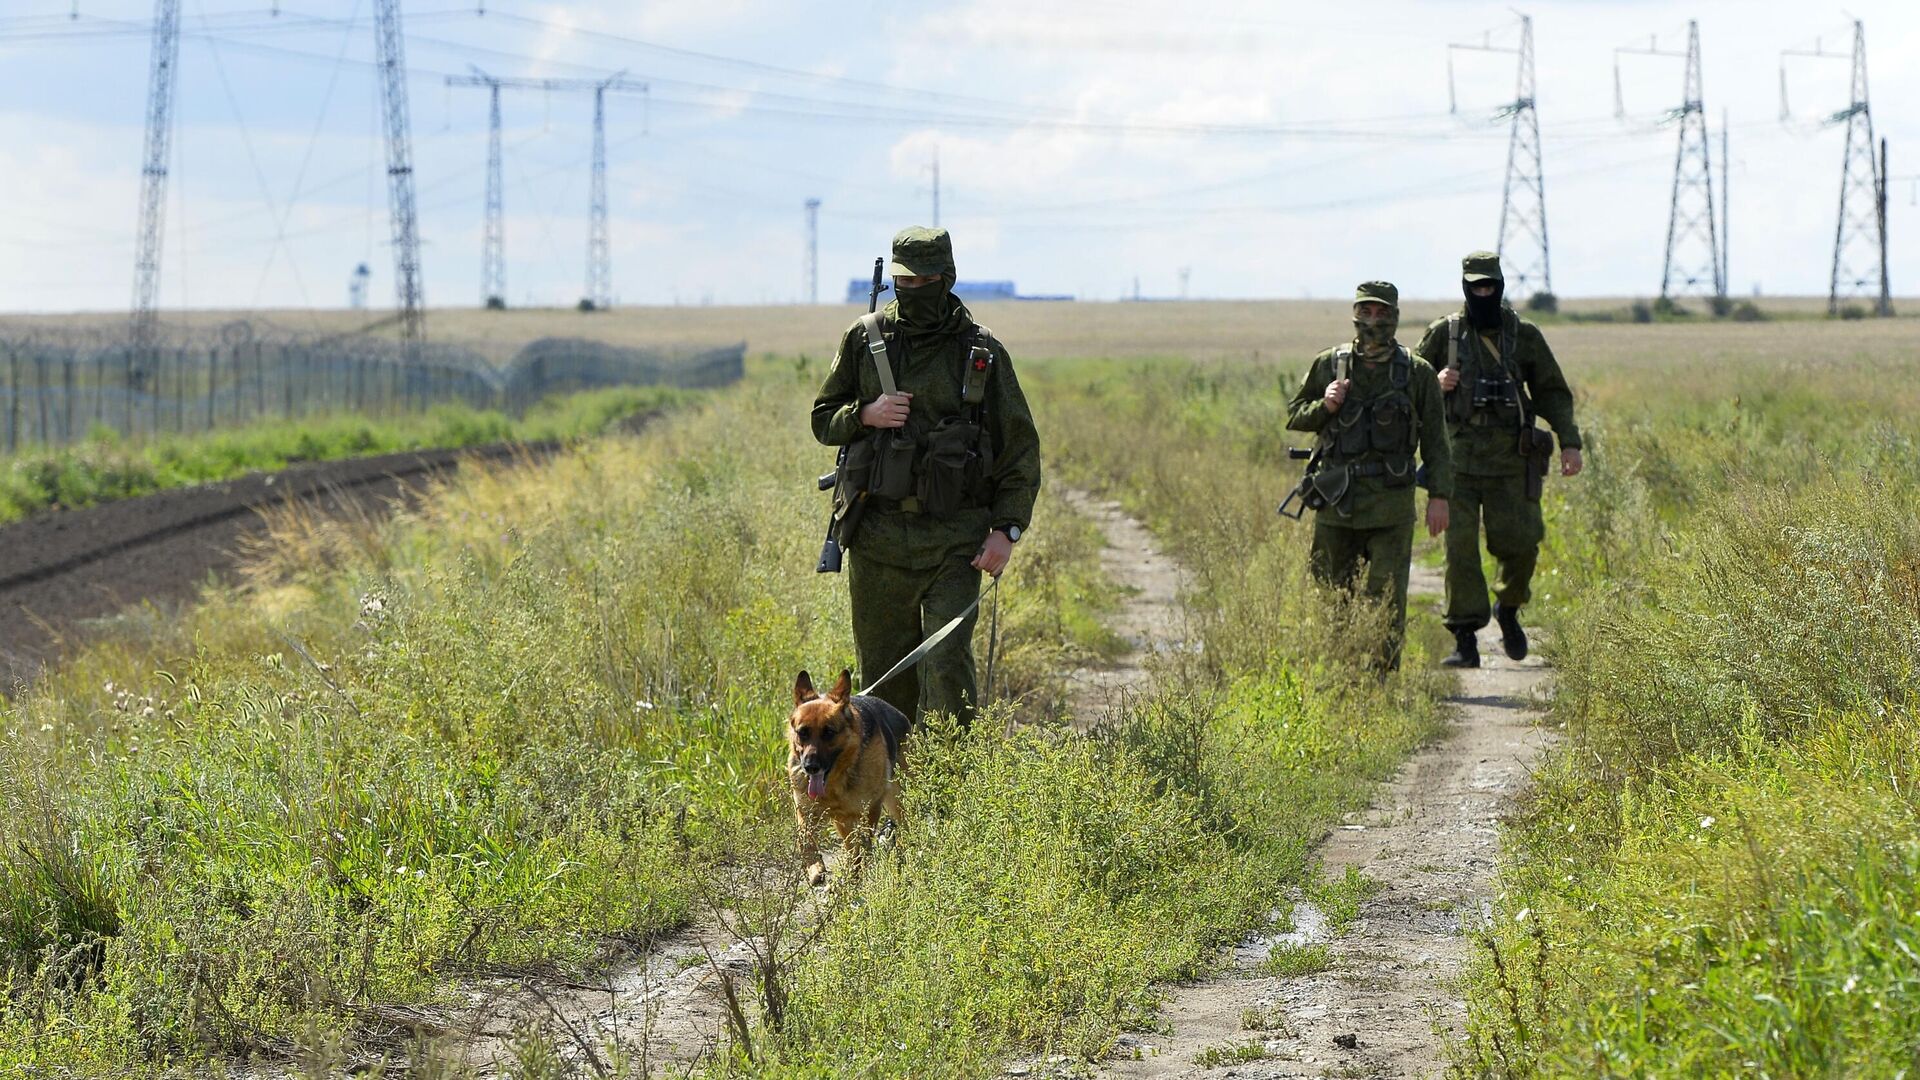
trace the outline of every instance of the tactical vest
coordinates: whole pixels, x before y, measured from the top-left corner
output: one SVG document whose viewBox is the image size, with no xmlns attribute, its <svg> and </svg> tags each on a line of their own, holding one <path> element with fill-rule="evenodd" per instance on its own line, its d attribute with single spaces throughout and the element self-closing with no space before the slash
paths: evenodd
<svg viewBox="0 0 1920 1080">
<path fill-rule="evenodd" d="M 1347 470 L 1350 477 L 1382 477 L 1390 489 L 1412 485 L 1415 476 L 1414 453 L 1418 432 L 1418 415 L 1409 389 L 1413 367 L 1411 356 L 1403 346 L 1398 346 L 1389 364 L 1388 388 L 1365 400 L 1349 397 L 1320 432 L 1325 468 Z M 1335 351 L 1332 362 L 1336 373 L 1351 354 L 1351 345 L 1343 345 Z"/>
<path fill-rule="evenodd" d="M 1455 389 L 1446 394 L 1446 410 L 1450 427 L 1487 426 L 1516 429 L 1526 425 L 1524 389 L 1514 369 L 1513 359 L 1517 341 L 1517 319 L 1503 312 L 1499 337 L 1498 357 L 1489 356 L 1486 344 L 1467 320 L 1457 313 L 1448 316 L 1448 365 L 1460 372 L 1460 379 Z"/>
<path fill-rule="evenodd" d="M 918 437 L 906 428 L 875 432 L 870 438 L 877 443 L 870 492 L 900 511 L 941 515 L 988 504 L 993 458 L 992 441 L 988 434 L 987 390 L 994 367 L 994 353 L 981 341 L 990 332 L 976 324 L 967 341 L 963 369 L 954 374 L 960 385 L 961 412 L 939 418 Z M 873 363 L 884 394 L 897 393 L 893 375 L 893 344 L 887 340 L 876 312 L 861 317 Z M 907 345 L 902 335 L 897 344 L 904 354 Z"/>
</svg>

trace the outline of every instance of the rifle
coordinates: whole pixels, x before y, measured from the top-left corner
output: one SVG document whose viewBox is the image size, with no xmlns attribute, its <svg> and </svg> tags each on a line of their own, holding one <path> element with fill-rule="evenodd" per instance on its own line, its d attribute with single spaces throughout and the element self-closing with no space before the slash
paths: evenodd
<svg viewBox="0 0 1920 1080">
<path fill-rule="evenodd" d="M 1304 460 L 1308 462 L 1300 482 L 1287 495 L 1278 508 L 1278 515 L 1298 521 L 1302 519 L 1308 507 L 1307 498 L 1312 489 L 1312 478 L 1324 453 L 1324 444 L 1311 450 L 1289 447 L 1287 453 L 1289 460 Z M 1297 502 L 1298 506 L 1289 513 L 1289 508 Z"/>
<path fill-rule="evenodd" d="M 837 504 L 831 508 L 822 549 L 816 567 L 816 573 L 838 573 L 842 572 L 843 554 L 842 537 L 852 537 L 866 508 L 866 490 L 848 493 L 844 510 Z M 877 257 L 874 263 L 869 294 L 868 314 L 876 312 L 879 295 L 889 287 L 883 280 L 886 257 Z M 848 445 L 843 445 L 837 450 L 835 470 L 818 478 L 816 484 L 819 491 L 834 491 L 838 486 L 848 453 Z"/>
</svg>

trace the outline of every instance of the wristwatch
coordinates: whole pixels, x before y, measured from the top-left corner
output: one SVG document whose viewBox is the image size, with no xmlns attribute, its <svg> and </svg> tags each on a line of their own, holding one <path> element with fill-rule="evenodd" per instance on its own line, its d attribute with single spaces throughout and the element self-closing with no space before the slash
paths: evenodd
<svg viewBox="0 0 1920 1080">
<path fill-rule="evenodd" d="M 1010 543 L 1017 543 L 1021 537 L 1023 531 L 1018 524 L 1005 524 L 994 527 L 993 531 L 998 531 L 1006 535 Z"/>
</svg>

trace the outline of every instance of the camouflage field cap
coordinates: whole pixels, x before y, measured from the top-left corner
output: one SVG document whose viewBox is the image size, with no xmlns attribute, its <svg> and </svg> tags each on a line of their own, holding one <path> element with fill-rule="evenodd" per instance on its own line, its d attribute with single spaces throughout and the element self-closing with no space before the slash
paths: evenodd
<svg viewBox="0 0 1920 1080">
<path fill-rule="evenodd" d="M 898 276 L 929 276 L 955 273 L 950 234 L 946 229 L 915 226 L 903 229 L 894 236 L 891 249 L 892 259 L 888 273 Z"/>
<path fill-rule="evenodd" d="M 1499 256 L 1494 252 L 1482 250 L 1471 253 L 1462 259 L 1463 281 L 1470 283 L 1488 280 L 1501 281 L 1503 277 Z"/>
<path fill-rule="evenodd" d="M 1398 307 L 1398 291 L 1396 286 L 1391 283 L 1383 281 L 1370 281 L 1361 283 L 1357 288 L 1354 301 L 1356 305 L 1362 302 L 1378 302 L 1393 308 Z"/>
</svg>

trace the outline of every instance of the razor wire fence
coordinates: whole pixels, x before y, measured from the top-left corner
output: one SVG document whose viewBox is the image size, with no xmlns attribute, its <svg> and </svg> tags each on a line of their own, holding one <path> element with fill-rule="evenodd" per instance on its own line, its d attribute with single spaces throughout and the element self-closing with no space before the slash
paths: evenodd
<svg viewBox="0 0 1920 1080">
<path fill-rule="evenodd" d="M 228 326 L 217 341 L 178 342 L 140 350 L 124 340 L 88 340 L 85 336 L 0 338 L 0 451 L 11 455 L 28 446 L 67 446 L 104 427 L 130 439 L 202 432 L 260 422 L 341 413 L 388 417 L 450 403 L 520 415 L 539 400 L 557 394 L 625 385 L 715 387 L 736 381 L 743 375 L 745 344 L 720 347 L 677 346 L 634 348 L 572 338 L 543 338 L 525 345 L 502 367 L 474 351 L 447 345 L 427 346 L 410 362 L 396 343 L 366 338 L 261 341 Z"/>
</svg>

